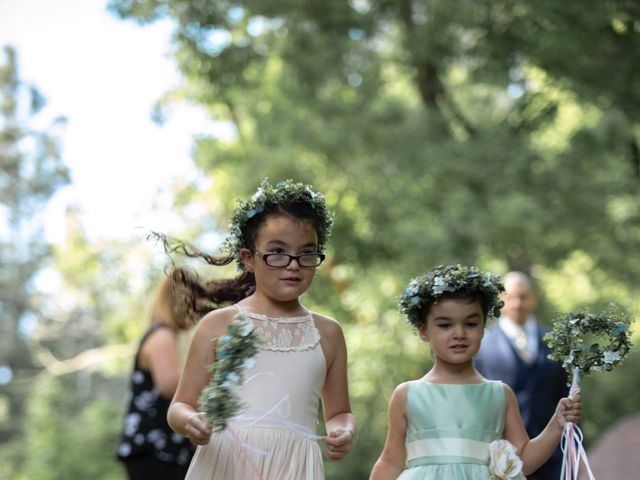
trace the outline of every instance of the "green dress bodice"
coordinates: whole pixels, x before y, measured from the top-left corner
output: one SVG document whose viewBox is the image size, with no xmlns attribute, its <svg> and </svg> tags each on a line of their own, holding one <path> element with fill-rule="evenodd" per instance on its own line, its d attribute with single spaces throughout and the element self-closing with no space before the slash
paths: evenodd
<svg viewBox="0 0 640 480">
<path fill-rule="evenodd" d="M 506 401 L 503 384 L 497 380 L 478 384 L 435 384 L 420 380 L 409 382 L 407 396 L 407 429 L 406 436 L 407 466 L 400 478 L 404 480 L 431 479 L 445 480 L 449 478 L 457 480 L 484 480 L 489 478 L 489 444 L 493 441 L 502 438 L 506 408 Z"/>
</svg>

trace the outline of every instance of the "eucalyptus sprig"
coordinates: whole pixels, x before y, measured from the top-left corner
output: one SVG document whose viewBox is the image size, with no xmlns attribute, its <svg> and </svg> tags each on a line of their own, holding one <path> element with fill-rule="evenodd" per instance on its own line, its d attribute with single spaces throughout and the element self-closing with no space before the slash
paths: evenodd
<svg viewBox="0 0 640 480">
<path fill-rule="evenodd" d="M 552 351 L 549 355 L 550 359 L 562 362 L 563 366 L 571 379 L 574 368 L 579 368 L 580 374 L 588 374 L 592 371 L 609 371 L 621 363 L 630 350 L 631 345 L 629 328 L 631 319 L 618 307 L 612 304 L 607 311 L 594 314 L 587 311 L 581 312 L 570 312 L 557 318 L 554 322 L 552 330 L 545 335 L 544 339 Z"/>
<path fill-rule="evenodd" d="M 216 361 L 207 367 L 211 375 L 211 379 L 209 383 L 203 390 L 199 398 L 199 411 L 206 413 L 207 421 L 214 431 L 220 431 L 225 429 L 229 419 L 233 417 L 243 406 L 237 392 L 238 387 L 243 384 L 243 373 L 246 368 L 251 368 L 255 362 L 254 357 L 263 341 L 261 336 L 251 322 L 236 317 L 236 318 L 228 327 L 226 335 L 212 340 L 216 346 Z"/>
</svg>

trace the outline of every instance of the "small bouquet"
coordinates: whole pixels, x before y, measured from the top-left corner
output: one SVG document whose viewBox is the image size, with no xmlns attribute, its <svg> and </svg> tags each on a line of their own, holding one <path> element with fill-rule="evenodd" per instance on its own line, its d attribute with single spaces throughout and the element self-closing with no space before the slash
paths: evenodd
<svg viewBox="0 0 640 480">
<path fill-rule="evenodd" d="M 216 431 L 223 431 L 227 426 L 227 422 L 244 406 L 237 395 L 237 389 L 243 382 L 243 373 L 246 368 L 251 368 L 255 362 L 254 357 L 263 341 L 260 335 L 251 322 L 236 318 L 228 327 L 227 334 L 219 338 L 214 338 L 213 341 L 216 345 L 216 361 L 207 367 L 212 375 L 209 383 L 203 390 L 199 398 L 199 410 L 206 414 L 209 425 Z"/>
<path fill-rule="evenodd" d="M 629 330 L 630 320 L 627 315 L 612 304 L 606 312 L 594 314 L 587 312 L 571 312 L 555 321 L 553 329 L 543 337 L 551 349 L 550 359 L 560 361 L 572 380 L 570 391 L 570 397 L 580 392 L 580 374 L 588 374 L 593 371 L 610 371 L 622 362 L 629 351 L 631 346 Z M 578 427 L 569 421 L 565 426 L 562 440 L 563 460 L 561 479 L 569 480 L 578 478 L 581 459 L 586 468 L 590 479 L 594 479 L 582 443 L 582 433 Z"/>
<path fill-rule="evenodd" d="M 545 335 L 544 339 L 552 350 L 548 358 L 562 362 L 563 366 L 571 378 L 576 368 L 582 374 L 588 374 L 593 371 L 610 371 L 621 362 L 628 353 L 631 346 L 629 334 L 630 319 L 622 312 L 613 306 L 607 311 L 602 313 L 594 314 L 588 312 L 570 313 L 554 322 L 553 329 Z"/>
<path fill-rule="evenodd" d="M 491 480 L 527 480 L 522 471 L 523 465 L 522 460 L 518 457 L 517 452 L 513 444 L 506 440 L 502 439 L 493 441 L 489 446 L 490 456 L 490 464 Z"/>
</svg>

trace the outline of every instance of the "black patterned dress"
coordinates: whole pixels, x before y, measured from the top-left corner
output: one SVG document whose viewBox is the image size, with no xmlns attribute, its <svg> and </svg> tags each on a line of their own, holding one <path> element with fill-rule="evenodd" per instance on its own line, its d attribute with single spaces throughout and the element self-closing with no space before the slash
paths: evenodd
<svg viewBox="0 0 640 480">
<path fill-rule="evenodd" d="M 127 395 L 128 408 L 124 418 L 124 425 L 121 437 L 116 452 L 118 458 L 126 464 L 128 468 L 135 463 L 140 464 L 141 460 L 146 465 L 161 462 L 158 467 L 164 471 L 179 469 L 184 469 L 185 474 L 196 448 L 188 440 L 170 429 L 166 419 L 170 401 L 162 397 L 153 383 L 151 372 L 140 367 L 139 362 L 140 349 L 150 335 L 159 328 L 171 328 L 167 325 L 157 324 L 150 327 L 142 338 L 136 354 L 133 372 L 131 378 L 130 389 Z"/>
</svg>

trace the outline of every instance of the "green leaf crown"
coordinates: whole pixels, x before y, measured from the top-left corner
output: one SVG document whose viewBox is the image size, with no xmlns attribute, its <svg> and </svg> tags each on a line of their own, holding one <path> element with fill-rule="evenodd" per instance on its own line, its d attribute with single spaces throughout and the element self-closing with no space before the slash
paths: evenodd
<svg viewBox="0 0 640 480">
<path fill-rule="evenodd" d="M 483 298 L 488 311 L 486 315 L 497 318 L 500 314 L 500 310 L 504 304 L 500 298 L 501 293 L 504 292 L 504 287 L 499 276 L 488 272 L 483 272 L 472 266 L 464 266 L 459 264 L 446 266 L 440 265 L 425 273 L 412 279 L 399 297 L 399 309 L 406 317 L 409 323 L 416 327 L 424 322 L 423 314 L 427 305 L 437 303 L 439 299 L 454 294 L 467 294 L 473 296 L 478 295 Z"/>
<path fill-rule="evenodd" d="M 322 252 L 329 238 L 333 224 L 333 215 L 327 207 L 325 197 L 321 193 L 314 191 L 310 185 L 294 182 L 290 179 L 276 183 L 273 187 L 265 177 L 249 201 L 239 200 L 232 214 L 229 226 L 229 233 L 223 245 L 223 250 L 236 259 L 238 268 L 242 270 L 243 265 L 240 258 L 240 248 L 252 248 L 243 232 L 244 228 L 251 219 L 264 212 L 285 210 L 289 207 L 299 205 L 305 205 L 311 208 L 315 214 L 313 219 L 315 224 L 318 238 L 318 250 Z"/>
</svg>

